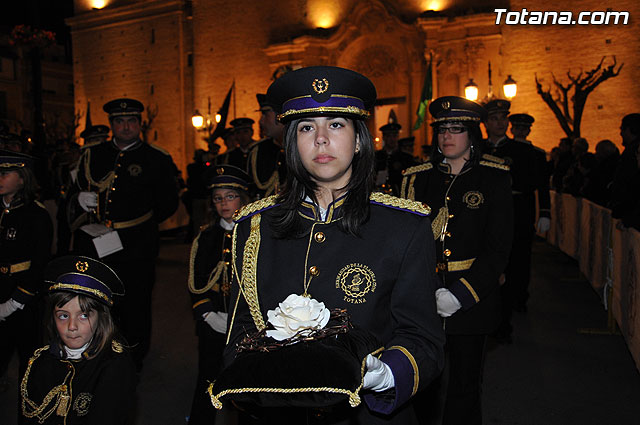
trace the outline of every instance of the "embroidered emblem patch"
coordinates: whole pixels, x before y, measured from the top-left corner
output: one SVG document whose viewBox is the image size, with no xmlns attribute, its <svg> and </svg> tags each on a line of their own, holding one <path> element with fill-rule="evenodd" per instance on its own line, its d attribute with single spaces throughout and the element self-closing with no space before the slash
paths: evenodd
<svg viewBox="0 0 640 425">
<path fill-rule="evenodd" d="M 6 239 L 9 240 L 14 240 L 16 239 L 17 231 L 15 228 L 9 228 L 7 231 L 6 235 Z"/>
<path fill-rule="evenodd" d="M 317 94 L 321 94 L 326 92 L 328 90 L 329 84 L 328 80 L 325 78 L 321 79 L 323 80 L 315 79 L 314 80 L 312 84 L 314 90 Z"/>
<path fill-rule="evenodd" d="M 352 263 L 342 268 L 339 272 L 336 278 L 336 288 L 342 289 L 345 294 L 344 301 L 354 304 L 366 303 L 366 294 L 370 292 L 374 292 L 376 288 L 376 280 L 375 275 L 371 269 L 364 265 L 357 263 Z"/>
<path fill-rule="evenodd" d="M 87 271 L 89 267 L 88 262 L 84 261 L 78 261 L 75 265 L 76 269 L 81 272 L 86 272 L 86 269 Z"/>
<path fill-rule="evenodd" d="M 446 101 L 442 101 L 441 105 L 444 110 L 449 110 L 450 108 L 450 102 L 445 100 Z"/>
<path fill-rule="evenodd" d="M 73 406 L 73 410 L 77 411 L 77 416 L 85 416 L 89 412 L 90 404 L 93 396 L 89 393 L 80 393 L 75 399 Z"/>
<path fill-rule="evenodd" d="M 477 191 L 469 191 L 463 195 L 463 201 L 467 206 L 468 208 L 473 209 L 477 209 L 484 201 L 483 194 Z"/>
<path fill-rule="evenodd" d="M 129 173 L 132 177 L 136 177 L 142 174 L 142 168 L 140 165 L 136 164 L 131 164 L 127 169 Z"/>
</svg>

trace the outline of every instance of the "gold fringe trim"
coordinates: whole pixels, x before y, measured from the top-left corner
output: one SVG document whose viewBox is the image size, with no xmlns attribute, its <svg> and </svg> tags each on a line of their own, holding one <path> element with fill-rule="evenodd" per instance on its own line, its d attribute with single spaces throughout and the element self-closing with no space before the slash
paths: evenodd
<svg viewBox="0 0 640 425">
<path fill-rule="evenodd" d="M 406 169 L 402 172 L 403 176 L 407 176 L 418 172 L 425 171 L 429 170 L 433 168 L 433 164 L 430 162 L 425 162 L 425 163 L 410 167 Z"/>
<path fill-rule="evenodd" d="M 264 209 L 274 205 L 276 200 L 277 195 L 272 195 L 262 199 L 249 204 L 245 206 L 240 209 L 235 213 L 233 218 L 236 222 L 257 212 Z"/>
<path fill-rule="evenodd" d="M 479 164 L 481 165 L 499 169 L 507 171 L 510 171 L 510 167 L 508 165 L 504 164 L 499 164 L 494 162 L 488 161 L 480 161 Z"/>
<path fill-rule="evenodd" d="M 431 208 L 427 204 L 407 199 L 400 198 L 379 192 L 372 192 L 369 199 L 374 202 L 412 212 L 428 215 L 431 213 Z"/>
<path fill-rule="evenodd" d="M 500 164 L 504 164 L 506 163 L 505 159 L 501 158 L 500 157 L 488 154 L 484 154 L 482 155 L 482 159 L 483 159 Z"/>
</svg>

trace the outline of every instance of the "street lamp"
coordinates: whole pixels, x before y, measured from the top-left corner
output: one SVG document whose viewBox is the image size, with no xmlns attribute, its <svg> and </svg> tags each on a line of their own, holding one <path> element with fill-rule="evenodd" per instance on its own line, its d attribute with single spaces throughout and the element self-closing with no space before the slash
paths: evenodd
<svg viewBox="0 0 640 425">
<path fill-rule="evenodd" d="M 507 99 L 511 99 L 516 96 L 517 89 L 517 85 L 516 81 L 512 79 L 511 75 L 509 74 L 507 79 L 504 81 L 503 85 L 503 89 L 504 93 L 507 98 Z"/>
<path fill-rule="evenodd" d="M 474 82 L 472 78 L 470 78 L 468 83 L 465 86 L 465 95 L 466 99 L 473 101 L 476 101 L 478 97 L 478 87 L 476 83 Z"/>
<path fill-rule="evenodd" d="M 192 124 L 194 128 L 199 129 L 203 128 L 204 122 L 204 117 L 198 112 L 197 108 L 194 114 L 191 119 Z"/>
</svg>

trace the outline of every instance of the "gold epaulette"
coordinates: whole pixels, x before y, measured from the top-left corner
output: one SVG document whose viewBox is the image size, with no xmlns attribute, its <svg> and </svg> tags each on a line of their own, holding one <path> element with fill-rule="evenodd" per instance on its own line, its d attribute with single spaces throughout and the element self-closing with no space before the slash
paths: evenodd
<svg viewBox="0 0 640 425">
<path fill-rule="evenodd" d="M 420 215 L 428 215 L 431 213 L 431 209 L 427 204 L 407 199 L 400 198 L 379 192 L 373 192 L 370 196 L 370 201 L 380 205 L 386 206 Z"/>
<path fill-rule="evenodd" d="M 433 168 L 433 164 L 430 162 L 425 162 L 425 163 L 418 165 L 410 167 L 403 171 L 402 174 L 405 176 L 417 173 L 418 172 L 429 170 Z"/>
<path fill-rule="evenodd" d="M 488 161 L 480 161 L 479 164 L 485 166 L 499 169 L 507 171 L 510 171 L 510 167 L 508 165 L 504 164 L 499 164 L 494 162 Z"/>
<path fill-rule="evenodd" d="M 506 162 L 506 160 L 502 158 L 493 155 L 487 154 L 483 154 L 482 157 L 482 159 L 493 162 L 494 163 L 501 164 L 505 164 Z"/>
<path fill-rule="evenodd" d="M 271 196 L 264 198 L 249 204 L 243 207 L 234 214 L 233 219 L 235 222 L 239 222 L 250 216 L 254 215 L 256 213 L 274 206 L 276 205 L 276 201 L 277 195 L 271 195 Z"/>
<path fill-rule="evenodd" d="M 164 149 L 160 147 L 150 143 L 147 143 L 150 147 L 159 151 L 168 156 L 170 156 L 170 153 Z"/>
</svg>

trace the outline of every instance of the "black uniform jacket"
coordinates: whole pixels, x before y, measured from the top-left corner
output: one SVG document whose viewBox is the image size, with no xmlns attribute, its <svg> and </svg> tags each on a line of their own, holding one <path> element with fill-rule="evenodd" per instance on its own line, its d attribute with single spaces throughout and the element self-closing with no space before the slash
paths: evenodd
<svg viewBox="0 0 640 425">
<path fill-rule="evenodd" d="M 285 180 L 285 160 L 283 148 L 277 144 L 273 138 L 267 138 L 260 141 L 253 146 L 249 153 L 247 168 L 248 174 L 255 185 L 260 198 L 277 193 L 278 189 Z"/>
<path fill-rule="evenodd" d="M 189 280 L 188 284 L 192 301 L 193 312 L 195 320 L 201 320 L 204 313 L 209 312 L 227 312 L 231 277 L 231 241 L 232 233 L 222 228 L 218 221 L 202 230 L 193 242 L 191 250 Z"/>
<path fill-rule="evenodd" d="M 9 208 L 4 208 L 0 214 L 0 303 L 4 302 L 11 298 L 23 304 L 28 302 L 40 291 L 42 284 L 42 273 L 49 259 L 51 249 L 53 230 L 51 219 L 43 205 L 38 202 L 23 203 L 20 199 L 16 199 Z"/>
<path fill-rule="evenodd" d="M 171 216 L 178 208 L 178 190 L 175 177 L 175 166 L 169 154 L 149 144 L 139 141 L 133 146 L 121 151 L 112 140 L 86 147 L 79 162 L 77 191 L 93 191 L 99 193 L 97 214 L 92 214 L 91 221 L 103 223 L 117 230 L 124 249 L 119 252 L 109 255 L 109 259 L 121 259 L 153 258 L 157 256 L 158 248 L 158 224 Z M 90 236 L 79 230 L 76 234 L 76 244 L 80 252 L 88 254 L 94 252 Z M 83 224 L 80 219 L 73 227 Z"/>
<path fill-rule="evenodd" d="M 365 395 L 365 400 L 372 411 L 388 414 L 401 405 L 422 386 L 428 384 L 441 370 L 443 359 L 443 331 L 436 311 L 434 293 L 436 288 L 435 259 L 428 208 L 418 203 L 374 192 L 370 199 L 370 218 L 362 225 L 359 238 L 343 232 L 338 227 L 344 196 L 329 205 L 326 220 L 322 221 L 315 205 L 303 201 L 298 209 L 307 233 L 303 237 L 291 239 L 275 239 L 271 230 L 272 212 L 279 208 L 273 196 L 245 206 L 238 216 L 235 237 L 237 244 L 234 259 L 238 273 L 234 278 L 242 280 L 244 296 L 240 298 L 235 316 L 230 321 L 230 341 L 225 350 L 226 364 L 234 358 L 236 342 L 248 332 L 253 332 L 267 323 L 267 311 L 275 309 L 289 294 L 303 294 L 306 277 L 309 296 L 325 304 L 328 309 L 346 308 L 354 324 L 373 333 L 386 347 L 380 358 L 391 367 L 395 381 L 395 398 Z M 237 300 L 239 285 L 233 280 L 231 296 L 232 305 Z"/>
<path fill-rule="evenodd" d="M 136 372 L 133 362 L 128 352 L 119 344 L 114 342 L 111 346 L 107 346 L 93 359 L 66 360 L 61 358 L 60 350 L 52 345 L 37 349 L 30 361 L 31 365 L 23 377 L 21 389 L 23 420 L 28 424 L 48 424 L 117 425 L 126 424 L 134 405 Z M 26 418 L 29 413 L 33 414 L 35 408 L 42 408 L 38 415 Z M 48 402 L 44 401 L 49 393 L 53 395 Z M 47 412 L 52 413 L 45 419 Z"/>
<path fill-rule="evenodd" d="M 406 170 L 403 185 L 405 197 L 427 203 L 431 206 L 438 270 L 442 285 L 450 290 L 462 304 L 462 308 L 446 320 L 445 330 L 449 334 L 484 334 L 494 330 L 500 319 L 499 277 L 503 272 L 508 261 L 512 240 L 513 218 L 512 199 L 508 166 L 483 159 L 476 163 L 468 163 L 457 176 L 450 174 L 450 165 L 443 163 L 436 164 L 429 162 Z"/>
<path fill-rule="evenodd" d="M 549 179 L 544 151 L 530 144 L 505 137 L 495 145 L 487 141 L 483 141 L 483 153 L 503 159 L 510 168 L 512 180 L 512 190 L 518 213 L 517 222 L 522 223 L 534 224 L 535 220 L 535 191 L 538 191 L 538 208 L 540 217 L 550 217 Z"/>
</svg>

